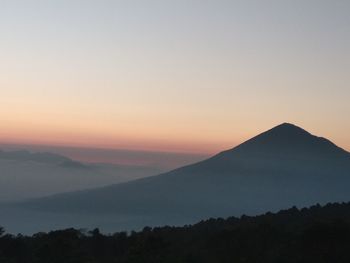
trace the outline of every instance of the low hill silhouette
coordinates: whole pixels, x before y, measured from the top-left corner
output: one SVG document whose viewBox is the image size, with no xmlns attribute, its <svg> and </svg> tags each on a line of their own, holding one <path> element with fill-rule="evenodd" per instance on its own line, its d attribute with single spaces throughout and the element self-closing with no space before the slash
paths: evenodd
<svg viewBox="0 0 350 263">
<path fill-rule="evenodd" d="M 136 179 L 142 177 L 152 175 L 159 172 L 159 169 L 145 166 L 132 166 L 122 165 L 87 163 L 80 162 L 58 154 L 47 152 L 31 152 L 26 150 L 6 151 L 0 150 L 0 202 L 5 201 L 12 201 L 45 196 L 66 191 L 73 191 L 104 186 Z"/>
<path fill-rule="evenodd" d="M 36 152 L 32 153 L 32 152 L 26 150 L 8 151 L 4 151 L 0 150 L 0 159 L 6 160 L 23 161 L 29 161 L 41 163 L 57 164 L 58 165 L 65 162 L 69 161 L 73 161 L 70 158 L 60 155 L 52 153 L 46 152 Z"/>
</svg>

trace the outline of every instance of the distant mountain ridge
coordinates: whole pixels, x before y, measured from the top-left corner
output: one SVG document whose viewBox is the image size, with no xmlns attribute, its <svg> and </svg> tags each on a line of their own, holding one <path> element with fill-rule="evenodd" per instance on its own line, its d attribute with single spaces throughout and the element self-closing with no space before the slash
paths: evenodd
<svg viewBox="0 0 350 263">
<path fill-rule="evenodd" d="M 74 191 L 98 187 L 127 181 L 159 173 L 159 169 L 153 167 L 141 166 L 128 166 L 108 164 L 101 164 L 83 163 L 58 154 L 47 152 L 31 152 L 26 150 L 6 151 L 0 150 L 0 201 L 7 201 L 24 199 L 45 196 L 61 192 Z"/>
<path fill-rule="evenodd" d="M 73 161 L 69 158 L 64 156 L 52 153 L 46 152 L 37 152 L 33 153 L 26 150 L 8 151 L 6 151 L 0 150 L 0 159 L 14 160 L 17 161 L 32 161 L 42 163 L 46 163 L 59 164 L 61 163 Z"/>
<path fill-rule="evenodd" d="M 121 217 L 128 217 L 127 226 L 136 227 L 146 223 L 150 225 L 163 224 L 183 224 L 209 217 L 219 217 L 246 214 L 252 215 L 269 211 L 274 211 L 293 206 L 307 206 L 317 203 L 350 201 L 350 154 L 326 139 L 315 136 L 292 124 L 284 123 L 251 139 L 232 149 L 220 153 L 207 160 L 162 174 L 133 181 L 91 190 L 60 194 L 17 204 L 17 206 L 40 211 L 75 213 L 119 215 Z M 133 217 L 137 223 L 133 223 Z"/>
</svg>

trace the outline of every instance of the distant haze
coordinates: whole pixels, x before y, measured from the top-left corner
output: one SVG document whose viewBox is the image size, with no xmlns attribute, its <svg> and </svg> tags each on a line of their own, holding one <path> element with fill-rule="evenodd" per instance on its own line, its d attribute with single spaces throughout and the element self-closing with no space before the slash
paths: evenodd
<svg viewBox="0 0 350 263">
<path fill-rule="evenodd" d="M 0 144 L 0 149 L 5 150 L 26 150 L 56 153 L 69 157 L 75 160 L 91 163 L 106 163 L 122 165 L 139 166 L 149 166 L 163 170 L 161 171 L 174 169 L 186 165 L 203 160 L 209 157 L 211 155 L 206 154 L 163 152 L 145 151 L 114 149 L 81 148 L 75 147 L 46 146 L 42 145 L 22 145 Z"/>
</svg>

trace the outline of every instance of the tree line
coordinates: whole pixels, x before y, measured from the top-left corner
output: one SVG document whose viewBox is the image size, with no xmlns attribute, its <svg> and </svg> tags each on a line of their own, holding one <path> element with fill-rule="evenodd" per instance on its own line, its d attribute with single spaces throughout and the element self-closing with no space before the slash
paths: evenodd
<svg viewBox="0 0 350 263">
<path fill-rule="evenodd" d="M 298 209 L 295 207 L 275 213 L 267 213 L 263 215 L 252 217 L 247 216 L 211 219 L 200 222 L 196 224 L 179 227 L 166 226 L 162 227 L 146 227 L 140 232 L 120 232 L 113 234 L 103 234 L 97 229 L 89 231 L 74 229 L 57 230 L 46 233 L 37 233 L 31 236 L 13 235 L 6 233 L 4 229 L 0 227 L 0 263 L 131 263 L 177 263 L 236 262 L 247 263 L 270 262 L 297 263 L 301 262 L 316 263 L 346 263 L 350 262 L 350 202 L 339 204 L 328 204 L 324 206 L 316 205 L 309 208 Z"/>
</svg>

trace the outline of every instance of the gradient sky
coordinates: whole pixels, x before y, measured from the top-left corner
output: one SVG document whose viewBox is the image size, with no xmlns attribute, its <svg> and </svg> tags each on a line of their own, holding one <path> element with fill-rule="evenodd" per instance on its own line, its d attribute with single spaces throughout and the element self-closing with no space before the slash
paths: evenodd
<svg viewBox="0 0 350 263">
<path fill-rule="evenodd" d="M 273 1 L 195 0 L 129 0 L 125 1 L 89 0 L 1 0 L 0 8 L 0 143 L 50 144 L 95 147 L 210 153 L 229 148 L 250 137 L 283 122 L 292 122 L 318 135 L 324 136 L 350 151 L 350 102 L 350 0 L 277 0 Z"/>
</svg>

